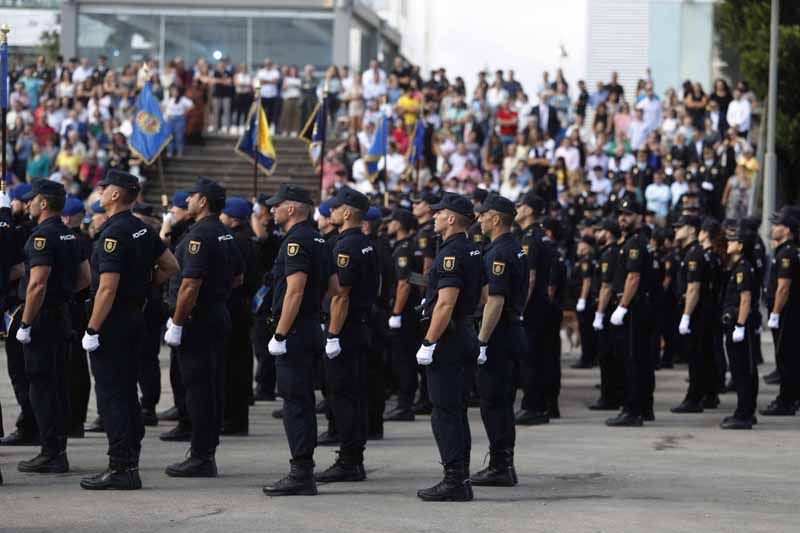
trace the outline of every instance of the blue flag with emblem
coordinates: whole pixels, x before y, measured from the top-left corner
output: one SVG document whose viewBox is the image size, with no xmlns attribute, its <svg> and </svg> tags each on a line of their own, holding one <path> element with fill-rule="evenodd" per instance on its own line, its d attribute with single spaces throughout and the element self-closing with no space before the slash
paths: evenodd
<svg viewBox="0 0 800 533">
<path fill-rule="evenodd" d="M 275 169 L 277 161 L 276 152 L 270 136 L 269 125 L 264 108 L 257 98 L 248 116 L 248 127 L 240 139 L 236 147 L 236 153 L 255 163 L 260 170 L 267 175 L 271 175 Z"/>
<path fill-rule="evenodd" d="M 379 160 L 387 155 L 388 145 L 388 122 L 384 116 L 381 116 L 375 130 L 374 139 L 365 157 L 368 175 L 370 181 L 374 182 L 378 175 L 379 171 Z"/>
<path fill-rule="evenodd" d="M 146 164 L 150 165 L 156 160 L 161 152 L 172 140 L 172 136 L 169 132 L 158 102 L 152 93 L 151 83 L 147 81 L 144 86 L 139 96 L 138 102 L 134 113 L 133 130 L 128 143 L 131 150 L 136 156 L 144 160 Z"/>
<path fill-rule="evenodd" d="M 323 97 L 318 103 L 310 115 L 299 136 L 304 141 L 308 144 L 308 154 L 312 165 L 316 165 L 320 158 L 323 140 L 326 136 L 328 111 L 327 110 L 327 97 Z"/>
</svg>

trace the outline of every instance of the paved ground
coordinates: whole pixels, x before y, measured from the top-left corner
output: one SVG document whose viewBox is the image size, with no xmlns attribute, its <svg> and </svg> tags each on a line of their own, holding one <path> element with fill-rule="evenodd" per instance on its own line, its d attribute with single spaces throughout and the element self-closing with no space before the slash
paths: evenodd
<svg viewBox="0 0 800 533">
<path fill-rule="evenodd" d="M 732 408 L 734 397 L 726 394 L 720 410 L 697 415 L 671 415 L 667 408 L 679 401 L 685 390 L 685 367 L 658 373 L 656 421 L 641 429 L 609 429 L 602 425 L 605 414 L 589 412 L 584 406 L 595 397 L 598 372 L 565 369 L 561 419 L 545 426 L 518 430 L 516 463 L 521 485 L 505 489 L 475 488 L 476 501 L 468 504 L 425 504 L 415 498 L 416 489 L 437 482 L 441 474 L 427 416 L 413 423 L 387 424 L 385 440 L 367 445 L 368 482 L 320 486 L 320 497 L 272 499 L 262 496 L 261 485 L 286 473 L 287 451 L 281 423 L 268 415 L 278 403 L 259 403 L 251 413 L 251 437 L 224 438 L 217 455 L 221 477 L 213 480 L 174 480 L 163 475 L 164 465 L 184 457 L 185 445 L 163 443 L 155 437 L 169 426 L 148 428 L 143 450 L 142 473 L 145 489 L 134 493 L 89 493 L 78 488 L 80 476 L 105 467 L 105 436 L 93 436 L 70 442 L 69 457 L 74 471 L 64 475 L 43 477 L 16 472 L 16 463 L 35 454 L 31 448 L 0 448 L 0 461 L 7 485 L 0 487 L 0 531 L 29 532 L 170 531 L 199 533 L 209 531 L 404 531 L 518 531 L 569 532 L 576 531 L 768 532 L 800 530 L 798 459 L 800 419 L 761 419 L 757 430 L 750 432 L 723 432 L 716 425 Z M 0 400 L 3 404 L 6 430 L 11 427 L 16 412 L 3 357 L 0 361 Z M 470 410 L 474 441 L 473 464 L 477 469 L 488 446 L 477 409 Z M 320 448 L 315 456 L 319 466 L 327 467 L 335 457 L 331 448 Z M 763 405 L 775 395 L 775 387 L 763 387 L 759 403 Z M 564 357 L 565 367 L 575 359 L 571 353 Z M 773 369 L 768 362 L 761 373 Z M 772 348 L 765 346 L 769 361 Z M 170 389 L 164 372 L 165 391 Z"/>
</svg>

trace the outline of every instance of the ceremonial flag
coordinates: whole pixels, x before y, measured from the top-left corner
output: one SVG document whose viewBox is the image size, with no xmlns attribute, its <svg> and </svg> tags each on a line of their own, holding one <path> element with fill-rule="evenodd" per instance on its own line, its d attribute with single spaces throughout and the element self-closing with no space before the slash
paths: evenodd
<svg viewBox="0 0 800 533">
<path fill-rule="evenodd" d="M 151 165 L 158 157 L 160 153 L 169 143 L 172 139 L 158 103 L 152 93 L 151 82 L 147 81 L 140 94 L 134 114 L 133 130 L 128 142 L 131 151 L 138 157 L 144 160 L 147 165 Z"/>
<path fill-rule="evenodd" d="M 388 122 L 384 116 L 381 116 L 375 130 L 374 139 L 365 157 L 368 175 L 370 181 L 374 182 L 379 172 L 378 167 L 378 162 L 386 155 L 388 148 Z"/>
<path fill-rule="evenodd" d="M 3 110 L 8 109 L 8 46 L 7 42 L 2 42 L 0 45 L 0 76 L 2 80 L 2 86 L 0 89 L 0 106 Z"/>
<path fill-rule="evenodd" d="M 316 106 L 312 112 L 299 136 L 303 140 L 308 144 L 308 153 L 312 165 L 316 165 L 320 159 L 322 143 L 326 136 L 327 116 L 327 98 L 325 96 Z"/>
<path fill-rule="evenodd" d="M 248 125 L 247 129 L 238 142 L 236 148 L 236 153 L 256 163 L 259 169 L 267 175 L 271 175 L 274 171 L 277 162 L 275 150 L 271 140 L 268 123 L 265 111 L 257 98 L 248 116 Z"/>
</svg>

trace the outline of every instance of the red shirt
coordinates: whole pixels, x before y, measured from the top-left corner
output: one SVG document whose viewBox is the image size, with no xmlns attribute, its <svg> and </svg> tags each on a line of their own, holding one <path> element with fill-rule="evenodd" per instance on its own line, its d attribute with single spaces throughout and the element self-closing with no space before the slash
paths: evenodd
<svg viewBox="0 0 800 533">
<path fill-rule="evenodd" d="M 512 120 L 515 122 L 510 125 L 501 125 L 499 128 L 500 135 L 509 136 L 516 135 L 518 115 L 516 111 L 502 107 L 496 113 L 497 120 Z"/>
</svg>

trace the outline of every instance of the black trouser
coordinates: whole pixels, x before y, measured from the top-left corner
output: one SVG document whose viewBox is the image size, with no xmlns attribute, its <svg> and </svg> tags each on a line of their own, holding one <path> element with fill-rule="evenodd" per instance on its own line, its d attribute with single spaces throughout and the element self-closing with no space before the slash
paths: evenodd
<svg viewBox="0 0 800 533">
<path fill-rule="evenodd" d="M 622 405 L 624 401 L 625 387 L 624 389 L 625 377 L 625 368 L 624 361 L 615 353 L 614 346 L 614 339 L 610 323 L 610 316 L 607 312 L 604 321 L 604 329 L 598 332 L 598 351 L 601 381 L 601 398 L 606 402 L 612 405 Z"/>
<path fill-rule="evenodd" d="M 780 327 L 777 333 L 777 339 L 775 347 L 776 361 L 780 378 L 780 386 L 777 400 L 782 404 L 791 405 L 800 399 L 800 362 L 798 358 L 797 351 L 800 344 L 800 320 L 785 311 L 780 315 Z"/>
<path fill-rule="evenodd" d="M 253 93 L 249 92 L 243 93 L 236 93 L 233 101 L 232 120 L 231 125 L 236 126 L 246 125 L 248 114 L 253 102 Z"/>
<path fill-rule="evenodd" d="M 53 455 L 65 451 L 69 419 L 66 365 L 66 359 L 71 325 L 67 306 L 64 304 L 47 308 L 41 309 L 31 325 L 31 342 L 23 346 L 25 361 L 25 369 L 29 384 L 29 394 L 31 406 L 40 432 L 42 454 Z"/>
<path fill-rule="evenodd" d="M 391 364 L 398 391 L 398 408 L 405 409 L 411 408 L 417 389 L 417 378 L 418 366 L 416 360 L 416 353 L 422 341 L 419 332 L 419 315 L 412 309 L 404 311 L 402 315 L 402 327 L 396 330 L 392 330 L 391 341 Z"/>
<path fill-rule="evenodd" d="M 678 332 L 678 326 L 682 309 L 679 310 L 678 301 L 672 291 L 665 291 L 659 307 L 660 311 L 656 316 L 659 334 L 664 338 L 664 348 L 661 360 L 662 364 L 672 364 L 676 354 L 680 349 L 680 342 Z"/>
<path fill-rule="evenodd" d="M 141 346 L 144 340 L 145 325 L 141 308 L 132 307 L 125 309 L 114 307 L 99 330 L 100 348 L 90 353 L 91 366 L 95 381 L 95 388 L 98 408 L 108 440 L 108 454 L 111 465 L 134 466 L 138 465 L 142 439 L 145 433 L 140 405 L 137 394 L 137 381 L 140 359 Z"/>
<path fill-rule="evenodd" d="M 690 333 L 683 336 L 683 344 L 684 356 L 688 362 L 689 386 L 685 398 L 687 402 L 700 403 L 707 393 L 706 389 L 709 376 L 709 367 L 707 359 L 713 355 L 712 353 L 704 353 L 703 337 L 707 335 L 705 329 L 711 326 L 711 322 L 705 322 L 701 313 L 697 309 L 690 319 Z"/>
<path fill-rule="evenodd" d="M 297 317 L 286 338 L 288 353 L 275 357 L 278 392 L 283 399 L 283 423 L 290 450 L 292 463 L 310 467 L 314 465 L 313 456 L 317 440 L 317 424 L 315 412 L 314 377 L 314 367 L 322 348 L 322 336 L 318 317 Z"/>
<path fill-rule="evenodd" d="M 754 340 L 752 325 L 746 325 L 745 339 L 737 344 L 732 341 L 733 328 L 726 328 L 725 335 L 725 343 L 731 366 L 731 371 L 737 394 L 737 405 L 734 416 L 742 420 L 748 420 L 754 416 L 756 407 L 758 391 L 758 372 L 752 348 Z M 735 316 L 735 310 L 731 316 Z"/>
<path fill-rule="evenodd" d="M 363 462 L 363 454 L 366 442 L 367 422 L 367 362 L 369 347 L 369 332 L 367 326 L 368 312 L 355 313 L 352 309 L 348 314 L 339 336 L 342 352 L 333 359 L 325 358 L 325 372 L 327 384 L 327 398 L 336 423 L 336 428 L 341 441 L 339 458 L 344 462 L 350 464 L 359 464 Z"/>
<path fill-rule="evenodd" d="M 560 328 L 562 316 L 562 311 L 556 306 L 548 302 L 536 305 L 537 317 L 533 324 L 533 331 L 529 331 L 528 340 L 528 351 L 533 353 L 531 389 L 525 393 L 530 396 L 530 403 L 526 409 L 537 412 L 542 412 L 547 410 L 551 407 L 557 406 L 561 382 L 561 367 L 560 363 L 561 351 Z"/>
<path fill-rule="evenodd" d="M 88 406 L 91 393 L 91 381 L 88 362 L 86 353 L 82 346 L 82 337 L 87 326 L 88 318 L 86 313 L 83 294 L 75 296 L 76 300 L 69 305 L 72 328 L 67 356 L 67 375 L 70 419 L 68 426 L 70 431 L 82 427 L 86 421 Z"/>
<path fill-rule="evenodd" d="M 144 310 L 145 323 L 139 352 L 140 362 L 138 378 L 139 387 L 141 391 L 141 408 L 150 410 L 154 409 L 159 402 L 161 393 L 161 378 L 159 356 L 162 337 L 162 330 L 167 318 L 167 312 L 165 304 L 159 299 L 149 300 Z"/>
<path fill-rule="evenodd" d="M 268 352 L 268 343 L 274 333 L 274 326 L 268 321 L 266 313 L 259 313 L 254 318 L 251 330 L 251 341 L 257 364 L 255 372 L 255 382 L 259 390 L 265 393 L 274 393 L 276 386 L 276 363 L 275 358 Z"/>
<path fill-rule="evenodd" d="M 642 302 L 636 302 L 630 306 L 621 326 L 611 326 L 611 331 L 614 341 L 614 348 L 616 356 L 624 362 L 625 374 L 625 395 L 624 408 L 630 415 L 641 416 L 645 410 L 650 410 L 653 406 L 653 393 L 655 385 L 655 380 L 653 363 L 649 350 L 649 337 L 651 330 L 647 313 L 649 308 Z"/>
<path fill-rule="evenodd" d="M 753 319 L 753 323 L 757 326 L 752 331 L 753 339 L 752 345 L 753 353 L 753 357 L 757 365 L 763 364 L 764 361 L 761 349 L 761 334 L 758 332 L 763 322 L 763 318 L 760 309 L 759 298 L 754 298 L 751 306 Z"/>
<path fill-rule="evenodd" d="M 387 324 L 390 314 L 384 309 L 374 305 L 370 315 L 369 325 L 370 342 L 366 360 L 367 404 L 367 431 L 368 435 L 383 433 L 383 415 L 385 408 L 386 393 L 385 367 L 389 346 L 389 333 Z"/>
<path fill-rule="evenodd" d="M 178 411 L 178 417 L 179 421 L 189 426 L 191 423 L 186 405 L 186 390 L 181 373 L 179 350 L 174 347 L 170 349 L 170 367 L 169 374 L 170 382 L 173 393 L 173 402 Z"/>
<path fill-rule="evenodd" d="M 269 125 L 275 125 L 278 123 L 278 119 L 280 115 L 280 111 L 281 97 L 276 97 L 266 98 L 262 97 L 261 102 L 266 114 Z"/>
<path fill-rule="evenodd" d="M 471 434 L 467 414 L 467 397 L 479 350 L 479 346 L 473 324 L 465 317 L 460 319 L 454 319 L 439 340 L 433 355 L 433 363 L 426 367 L 429 398 L 432 405 L 431 425 L 440 455 L 442 464 L 446 466 L 460 464 L 469 465 L 471 448 Z"/>
<path fill-rule="evenodd" d="M 224 302 L 199 303 L 183 327 L 182 342 L 178 350 L 178 355 L 183 381 L 186 391 L 186 406 L 192 426 L 191 448 L 194 455 L 207 458 L 212 458 L 219 443 L 219 434 L 222 418 L 224 386 L 224 351 L 231 329 L 230 317 Z"/>
<path fill-rule="evenodd" d="M 253 374 L 253 354 L 249 336 L 251 324 L 251 315 L 246 301 L 232 296 L 228 304 L 232 328 L 227 344 L 225 358 L 225 387 L 224 420 L 225 424 L 237 428 L 247 428 L 249 421 L 249 403 L 252 392 Z"/>
<path fill-rule="evenodd" d="M 513 450 L 515 445 L 515 427 L 514 404 L 516 392 L 514 377 L 515 361 L 525 353 L 527 341 L 521 323 L 513 324 L 501 319 L 491 336 L 487 348 L 487 361 L 478 367 L 478 382 L 480 398 L 480 413 L 489 442 L 491 452 L 498 452 L 502 450 Z"/>
<path fill-rule="evenodd" d="M 21 321 L 22 307 L 16 313 L 9 327 L 5 344 L 6 349 L 8 372 L 11 383 L 20 411 L 16 421 L 17 432 L 26 435 L 37 435 L 39 431 L 30 401 L 30 385 L 25 367 L 25 358 L 23 346 L 15 337 Z"/>
<path fill-rule="evenodd" d="M 596 332 L 592 326 L 595 310 L 594 306 L 587 303 L 586 309 L 582 312 L 578 312 L 577 314 L 581 344 L 581 358 L 580 362 L 582 366 L 590 366 L 594 365 L 597 359 L 598 341 Z"/>
</svg>

